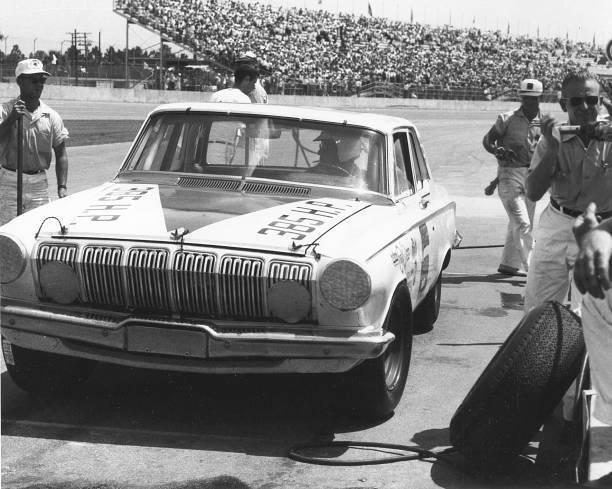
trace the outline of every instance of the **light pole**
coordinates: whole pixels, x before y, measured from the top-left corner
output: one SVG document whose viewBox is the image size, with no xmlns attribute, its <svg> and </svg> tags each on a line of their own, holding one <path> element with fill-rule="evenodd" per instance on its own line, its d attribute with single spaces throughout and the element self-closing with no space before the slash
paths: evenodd
<svg viewBox="0 0 612 489">
<path fill-rule="evenodd" d="M 33 41 L 33 55 L 35 58 L 36 54 L 36 44 L 37 38 L 34 38 Z"/>
</svg>

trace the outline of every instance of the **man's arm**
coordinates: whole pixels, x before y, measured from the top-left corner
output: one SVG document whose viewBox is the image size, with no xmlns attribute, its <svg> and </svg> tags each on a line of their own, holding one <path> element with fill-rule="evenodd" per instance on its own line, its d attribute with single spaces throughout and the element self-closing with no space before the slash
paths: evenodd
<svg viewBox="0 0 612 489">
<path fill-rule="evenodd" d="M 502 135 L 498 132 L 495 125 L 490 128 L 490 129 L 485 135 L 482 142 L 484 149 L 488 152 L 495 155 L 497 148 L 497 141 L 501 139 Z"/>
<path fill-rule="evenodd" d="M 20 116 L 24 114 L 26 110 L 25 102 L 21 100 L 17 100 L 13 107 L 11 111 L 0 123 L 0 140 L 4 139 L 9 134 L 11 126 L 18 120 Z"/>
<path fill-rule="evenodd" d="M 58 188 L 57 190 L 59 198 L 64 198 L 67 194 L 67 190 L 68 160 L 65 142 L 63 142 L 54 148 L 56 164 L 56 175 Z"/>
<path fill-rule="evenodd" d="M 532 166 L 526 178 L 525 183 L 526 196 L 533 201 L 539 201 L 550 187 L 556 168 L 559 143 L 552 135 L 552 131 L 556 123 L 555 119 L 548 116 L 544 116 L 541 121 L 542 139 L 539 143 L 532 159 Z M 534 166 L 533 164 L 534 160 L 538 163 Z"/>
</svg>

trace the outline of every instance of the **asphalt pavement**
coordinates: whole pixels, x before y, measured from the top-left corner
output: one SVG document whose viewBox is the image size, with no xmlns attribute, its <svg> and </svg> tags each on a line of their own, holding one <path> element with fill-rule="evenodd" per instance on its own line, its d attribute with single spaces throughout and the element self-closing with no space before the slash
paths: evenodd
<svg viewBox="0 0 612 489">
<path fill-rule="evenodd" d="M 481 148 L 481 137 L 494 121 L 495 114 L 479 112 L 446 115 L 443 111 L 415 111 L 394 107 L 384 111 L 407 117 L 417 123 L 434 177 L 445 185 L 457 203 L 457 226 L 464 238 L 443 277 L 442 308 L 433 332 L 415 337 L 408 384 L 401 403 L 389 419 L 366 423 L 332 412 L 328 384 L 323 376 L 280 376 L 208 377 L 141 371 L 109 366 L 100 367 L 82 395 L 49 401 L 30 398 L 11 382 L 2 361 L 2 484 L 4 488 L 211 488 L 262 488 L 382 489 L 571 487 L 555 473 L 538 470 L 534 461 L 538 447 L 537 439 L 526 449 L 526 455 L 507 476 L 484 480 L 465 472 L 457 458 L 419 460 L 383 465 L 340 467 L 312 465 L 290 460 L 286 451 L 297 442 L 342 440 L 394 443 L 430 450 L 442 450 L 449 447 L 448 425 L 453 413 L 495 352 L 521 318 L 525 279 L 496 274 L 507 221 L 498 196 L 484 196 L 483 189 L 495 175 L 495 160 Z M 129 148 L 129 142 L 96 146 L 70 148 L 69 192 L 75 192 L 111 179 Z M 151 107 L 138 104 L 94 104 L 52 103 L 65 118 L 144 117 Z M 389 451 L 331 449 L 317 455 L 346 458 L 378 458 L 390 455 Z M 49 172 L 51 188 L 55 188 L 53 172 Z"/>
</svg>

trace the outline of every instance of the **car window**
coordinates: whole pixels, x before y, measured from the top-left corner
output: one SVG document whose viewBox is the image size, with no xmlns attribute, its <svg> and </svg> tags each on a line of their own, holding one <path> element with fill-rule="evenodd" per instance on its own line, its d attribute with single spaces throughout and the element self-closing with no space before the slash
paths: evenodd
<svg viewBox="0 0 612 489">
<path fill-rule="evenodd" d="M 123 170 L 196 173 L 215 176 L 248 177 L 367 190 L 383 193 L 387 190 L 381 178 L 385 165 L 385 136 L 375 131 L 343 124 L 220 113 L 163 113 L 152 116 L 139 139 Z"/>
<path fill-rule="evenodd" d="M 408 151 L 408 147 L 406 137 L 406 133 L 402 132 L 398 132 L 393 135 L 394 149 L 394 184 L 396 196 L 407 192 L 414 193 L 414 181 L 410 161 L 410 155 Z"/>
<path fill-rule="evenodd" d="M 425 158 L 418 138 L 414 132 L 410 129 L 409 136 L 411 141 L 411 145 L 415 154 L 415 170 L 419 173 L 421 180 L 429 180 L 430 178 L 429 172 L 427 167 Z"/>
</svg>

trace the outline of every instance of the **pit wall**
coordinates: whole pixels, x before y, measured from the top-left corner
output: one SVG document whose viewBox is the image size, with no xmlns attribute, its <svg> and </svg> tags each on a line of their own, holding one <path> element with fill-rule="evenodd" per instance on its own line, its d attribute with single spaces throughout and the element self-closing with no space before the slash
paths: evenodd
<svg viewBox="0 0 612 489">
<path fill-rule="evenodd" d="M 270 103 L 297 106 L 338 107 L 361 109 L 386 108 L 396 106 L 417 109 L 460 110 L 477 110 L 501 112 L 517 107 L 518 103 L 510 101 L 477 101 L 389 98 L 312 96 L 292 95 L 269 95 Z M 105 87 L 83 87 L 52 85 L 47 85 L 44 90 L 43 97 L 44 101 L 63 100 L 68 100 L 98 102 L 160 103 L 183 102 L 208 102 L 212 92 L 165 91 L 145 89 L 138 87 L 131 89 L 124 89 Z M 0 83 L 0 103 L 15 97 L 18 93 L 18 88 L 15 83 Z M 558 110 L 558 104 L 544 103 L 540 105 L 542 111 Z"/>
</svg>

